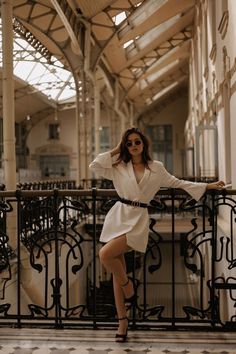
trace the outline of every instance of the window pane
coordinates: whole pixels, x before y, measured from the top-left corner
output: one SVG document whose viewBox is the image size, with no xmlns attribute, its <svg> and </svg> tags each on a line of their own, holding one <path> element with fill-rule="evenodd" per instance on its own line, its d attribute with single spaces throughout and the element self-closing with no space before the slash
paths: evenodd
<svg viewBox="0 0 236 354">
<path fill-rule="evenodd" d="M 49 139 L 59 139 L 59 133 L 60 127 L 59 129 L 59 124 L 49 124 Z"/>
<path fill-rule="evenodd" d="M 170 125 L 156 125 L 152 126 L 148 126 L 147 129 L 147 133 L 151 141 L 153 159 L 155 159 L 161 161 L 169 172 L 173 174 L 173 162 L 172 139 L 172 126 Z"/>
</svg>

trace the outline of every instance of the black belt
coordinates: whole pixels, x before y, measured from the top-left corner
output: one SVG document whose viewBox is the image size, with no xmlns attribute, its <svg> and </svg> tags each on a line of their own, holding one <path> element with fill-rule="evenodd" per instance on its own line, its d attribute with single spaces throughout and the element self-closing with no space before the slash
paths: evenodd
<svg viewBox="0 0 236 354">
<path fill-rule="evenodd" d="M 140 202 L 137 200 L 133 200 L 133 201 L 122 198 L 119 198 L 118 200 L 123 203 L 129 205 L 134 206 L 132 207 L 137 207 L 148 208 L 149 205 L 145 203 Z"/>
</svg>

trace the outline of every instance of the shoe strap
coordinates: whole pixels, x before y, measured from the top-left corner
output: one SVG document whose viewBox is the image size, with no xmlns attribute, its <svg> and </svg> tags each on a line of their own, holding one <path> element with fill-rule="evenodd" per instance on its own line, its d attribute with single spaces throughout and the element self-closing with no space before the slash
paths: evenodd
<svg viewBox="0 0 236 354">
<path fill-rule="evenodd" d="M 124 320 L 124 319 L 128 320 L 127 316 L 123 317 L 117 319 L 119 320 Z"/>
<path fill-rule="evenodd" d="M 129 282 L 129 277 L 127 281 L 128 282 L 126 282 L 122 285 L 119 286 L 123 287 L 127 286 Z"/>
</svg>

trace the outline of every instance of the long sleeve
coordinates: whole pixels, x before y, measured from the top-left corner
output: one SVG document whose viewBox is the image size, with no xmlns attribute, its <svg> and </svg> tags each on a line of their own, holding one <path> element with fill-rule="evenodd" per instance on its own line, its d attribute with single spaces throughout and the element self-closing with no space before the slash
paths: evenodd
<svg viewBox="0 0 236 354">
<path fill-rule="evenodd" d="M 97 177 L 102 177 L 111 180 L 113 180 L 113 169 L 112 165 L 113 161 L 112 160 L 111 154 L 108 150 L 108 152 L 102 153 L 97 156 L 90 164 L 89 167 L 92 172 L 94 172 Z"/>
<path fill-rule="evenodd" d="M 162 180 L 161 187 L 179 188 L 184 190 L 190 194 L 194 199 L 198 201 L 202 196 L 205 193 L 206 189 L 207 183 L 193 182 L 189 181 L 181 180 L 172 175 L 165 169 L 163 165 L 162 166 Z"/>
</svg>

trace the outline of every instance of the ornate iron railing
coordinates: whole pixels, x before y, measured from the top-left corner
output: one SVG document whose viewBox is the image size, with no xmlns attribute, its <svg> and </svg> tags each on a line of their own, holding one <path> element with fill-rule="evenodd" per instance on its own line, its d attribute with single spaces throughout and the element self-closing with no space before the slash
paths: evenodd
<svg viewBox="0 0 236 354">
<path fill-rule="evenodd" d="M 111 277 L 102 267 L 98 258 L 98 252 L 101 247 L 99 236 L 105 215 L 109 209 L 116 201 L 117 196 L 115 190 L 18 190 L 14 192 L 0 191 L 0 326 L 52 326 L 57 328 L 73 326 L 80 327 L 90 327 L 113 326 L 117 322 L 113 296 Z M 207 192 L 197 204 L 183 190 L 160 190 L 149 209 L 150 217 L 150 236 L 146 254 L 132 251 L 126 255 L 127 268 L 134 281 L 137 294 L 137 303 L 131 308 L 127 309 L 132 326 L 139 329 L 149 328 L 221 330 L 236 331 L 236 265 L 235 220 L 236 206 L 235 199 L 236 191 L 228 190 Z M 14 228 L 14 214 L 16 227 Z"/>
<path fill-rule="evenodd" d="M 62 189 L 74 189 L 76 188 L 76 184 L 74 180 L 56 180 L 50 179 L 52 180 L 45 180 L 32 182 L 18 183 L 17 185 L 17 189 L 24 190 L 43 190 Z"/>
</svg>

